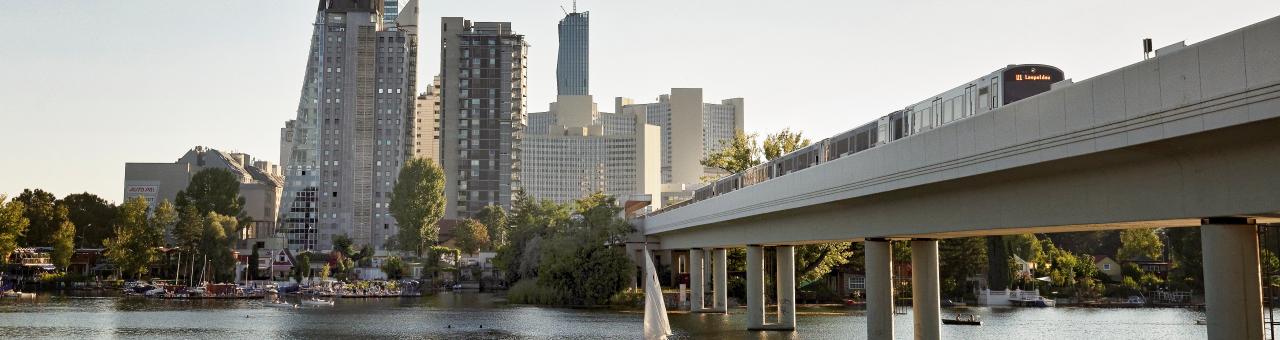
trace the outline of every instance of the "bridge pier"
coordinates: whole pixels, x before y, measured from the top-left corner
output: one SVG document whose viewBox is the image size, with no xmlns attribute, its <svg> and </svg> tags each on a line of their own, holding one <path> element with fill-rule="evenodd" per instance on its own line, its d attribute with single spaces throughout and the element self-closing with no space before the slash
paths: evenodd
<svg viewBox="0 0 1280 340">
<path fill-rule="evenodd" d="M 892 259 L 890 242 L 886 239 L 880 238 L 868 238 L 864 243 L 865 274 L 866 274 L 864 286 L 865 292 L 867 323 L 867 339 L 893 339 L 894 300 L 892 274 Z"/>
<path fill-rule="evenodd" d="M 704 289 L 705 277 L 703 273 L 703 249 L 689 249 L 689 277 L 691 292 L 689 310 L 692 312 L 697 312 L 703 310 L 705 306 L 704 300 L 705 294 Z"/>
<path fill-rule="evenodd" d="M 712 308 L 717 312 L 724 313 L 728 313 L 727 300 L 728 293 L 727 282 L 727 251 L 723 248 L 715 248 L 713 252 L 714 263 L 713 264 L 714 269 L 713 273 L 714 291 Z"/>
<path fill-rule="evenodd" d="M 1263 325 L 1258 232 L 1253 218 L 1225 217 L 1203 219 L 1201 229 L 1203 256 L 1207 330 L 1209 339 L 1263 339 Z"/>
<path fill-rule="evenodd" d="M 794 246 L 787 245 L 775 247 L 777 261 L 777 274 L 776 279 L 778 303 L 777 308 L 777 323 L 766 323 L 764 280 L 764 268 L 763 247 L 758 245 L 748 245 L 747 250 L 747 325 L 749 330 L 794 331 L 796 326 L 795 307 L 795 282 L 794 259 Z"/>
<path fill-rule="evenodd" d="M 709 249 L 689 249 L 691 267 L 689 276 L 692 293 L 691 298 L 690 311 L 698 313 L 727 313 L 727 255 L 724 249 L 718 248 L 713 250 Z M 711 300 L 707 301 L 707 295 L 711 295 Z M 713 283 L 710 287 L 707 282 Z"/>
<path fill-rule="evenodd" d="M 940 340 L 940 295 L 938 245 L 938 241 L 931 239 L 918 239 L 911 241 L 912 255 L 912 278 L 914 338 L 918 340 Z"/>
</svg>

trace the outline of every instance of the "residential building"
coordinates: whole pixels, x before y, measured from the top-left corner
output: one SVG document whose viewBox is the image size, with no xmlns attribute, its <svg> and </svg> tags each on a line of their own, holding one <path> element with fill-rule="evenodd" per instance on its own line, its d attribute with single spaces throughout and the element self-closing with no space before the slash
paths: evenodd
<svg viewBox="0 0 1280 340">
<path fill-rule="evenodd" d="M 596 192 L 601 192 L 618 198 L 620 204 L 633 195 L 648 195 L 655 199 L 661 194 L 660 173 L 659 127 L 645 123 L 645 115 L 599 112 L 591 96 L 563 95 L 550 105 L 550 111 L 530 114 L 528 132 L 522 141 L 522 181 L 524 192 L 534 198 L 551 200 L 560 203 L 571 202 Z M 659 209 L 659 203 L 650 204 L 651 209 Z"/>
<path fill-rule="evenodd" d="M 671 93 L 659 96 L 656 103 L 637 104 L 630 98 L 615 98 L 615 113 L 647 117 L 645 123 L 658 126 L 661 132 L 661 169 L 663 206 L 692 197 L 692 191 L 702 184 L 704 177 L 723 175 L 722 171 L 702 166 L 700 161 L 707 155 L 721 150 L 725 144 L 731 141 L 735 134 L 744 131 L 744 100 L 740 98 L 725 99 L 718 104 L 703 102 L 702 88 L 672 88 Z"/>
<path fill-rule="evenodd" d="M 383 0 L 383 18 L 384 28 L 393 29 L 396 27 L 396 21 L 400 12 L 399 9 L 399 0 Z M 413 13 L 415 16 L 417 13 Z"/>
<path fill-rule="evenodd" d="M 440 152 L 440 78 L 437 76 L 429 87 L 417 97 L 414 112 L 414 117 L 409 121 L 412 125 L 410 139 L 411 143 L 405 148 L 412 149 L 414 158 L 429 158 L 438 164 L 441 157 Z"/>
<path fill-rule="evenodd" d="M 254 222 L 244 229 L 241 240 L 259 240 L 263 242 L 275 238 L 283 182 L 279 167 L 267 161 L 253 159 L 250 155 L 242 153 L 231 153 L 201 146 L 196 146 L 172 163 L 126 163 L 124 184 L 123 199 L 128 200 L 141 196 L 147 199 L 152 208 L 161 200 L 175 202 L 178 192 L 187 189 L 193 176 L 202 170 L 215 168 L 229 171 L 239 182 L 240 195 L 246 200 L 242 210 Z"/>
<path fill-rule="evenodd" d="M 559 35 L 559 46 L 557 62 L 557 95 L 589 95 L 589 12 L 578 12 L 575 3 L 573 12 L 568 14 L 559 23 L 558 29 Z"/>
<path fill-rule="evenodd" d="M 514 32 L 509 22 L 473 22 L 460 17 L 446 17 L 442 19 L 441 54 L 441 158 L 446 180 L 446 218 L 467 218 L 490 204 L 510 209 L 513 190 L 520 189 L 520 139 L 526 123 L 526 66 L 528 45 L 523 36 Z"/>
<path fill-rule="evenodd" d="M 1098 270 L 1100 272 L 1107 276 L 1112 282 L 1120 282 L 1123 278 L 1122 269 L 1119 263 L 1107 256 L 1094 255 L 1093 257 L 1094 263 Z"/>
<path fill-rule="evenodd" d="M 284 202 L 279 212 L 290 250 L 330 250 L 333 236 L 348 235 L 358 247 L 365 244 L 381 250 L 397 232 L 396 222 L 388 211 L 391 189 L 404 159 L 413 153 L 409 146 L 410 118 L 415 115 L 418 5 L 416 0 L 408 0 L 395 19 L 395 28 L 387 27 L 385 2 L 378 0 L 321 0 L 315 19 L 309 56 L 296 117 L 292 124 L 292 137 L 287 146 L 286 175 Z"/>
</svg>

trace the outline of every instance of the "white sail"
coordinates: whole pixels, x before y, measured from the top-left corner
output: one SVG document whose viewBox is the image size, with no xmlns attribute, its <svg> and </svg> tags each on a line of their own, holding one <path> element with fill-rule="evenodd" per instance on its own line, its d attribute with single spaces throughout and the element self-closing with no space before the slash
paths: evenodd
<svg viewBox="0 0 1280 340">
<path fill-rule="evenodd" d="M 656 270 L 652 261 L 652 257 L 647 248 L 644 252 L 646 272 L 645 277 L 645 304 L 644 327 L 644 338 L 647 340 L 665 340 L 668 336 L 672 334 L 666 312 L 666 308 Z"/>
</svg>

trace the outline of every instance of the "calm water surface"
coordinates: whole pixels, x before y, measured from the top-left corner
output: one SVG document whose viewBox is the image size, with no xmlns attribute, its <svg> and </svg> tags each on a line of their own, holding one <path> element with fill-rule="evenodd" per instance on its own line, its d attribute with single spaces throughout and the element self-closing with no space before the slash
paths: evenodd
<svg viewBox="0 0 1280 340">
<path fill-rule="evenodd" d="M 643 315 L 638 312 L 552 308 L 507 305 L 500 296 L 481 293 L 444 293 L 432 297 L 372 300 L 341 300 L 333 307 L 286 309 L 266 307 L 259 301 L 199 301 L 151 300 L 140 298 L 82 298 L 42 297 L 34 301 L 0 300 L 0 339 L 73 338 L 307 339 L 316 338 L 409 339 L 639 339 Z M 982 326 L 943 326 L 943 338 L 954 339 L 1205 339 L 1205 326 L 1194 324 L 1204 313 L 1181 309 L 1108 309 L 1054 308 L 1050 309 L 970 308 L 944 310 L 944 317 L 957 312 L 979 314 L 985 322 Z M 801 308 L 797 332 L 746 332 L 741 308 L 729 315 L 680 313 L 669 315 L 677 339 L 864 339 L 866 318 L 861 312 L 839 309 Z M 911 339 L 911 314 L 896 317 L 897 339 Z"/>
</svg>

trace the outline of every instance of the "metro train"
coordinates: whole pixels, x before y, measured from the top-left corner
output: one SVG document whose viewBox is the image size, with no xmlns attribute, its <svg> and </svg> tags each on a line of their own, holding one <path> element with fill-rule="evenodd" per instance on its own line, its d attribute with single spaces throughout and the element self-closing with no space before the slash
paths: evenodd
<svg viewBox="0 0 1280 340">
<path fill-rule="evenodd" d="M 815 143 L 744 171 L 718 179 L 714 182 L 696 189 L 692 199 L 661 209 L 657 213 L 699 201 L 811 167 L 888 143 L 983 113 L 1050 90 L 1052 85 L 1064 79 L 1064 73 L 1056 67 L 1038 64 L 1019 64 L 1007 66 L 934 96 L 888 114 L 876 120 Z"/>
</svg>

